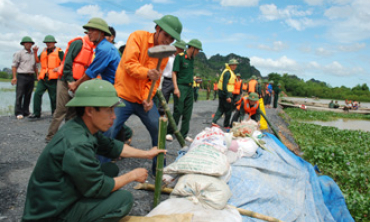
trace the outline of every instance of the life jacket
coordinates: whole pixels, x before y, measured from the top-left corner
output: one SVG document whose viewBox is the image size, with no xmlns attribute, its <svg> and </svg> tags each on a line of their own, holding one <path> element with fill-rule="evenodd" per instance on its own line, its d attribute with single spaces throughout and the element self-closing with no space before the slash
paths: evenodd
<svg viewBox="0 0 370 222">
<path fill-rule="evenodd" d="M 233 90 L 232 94 L 237 95 L 241 94 L 240 93 L 240 91 L 242 83 L 242 79 L 238 80 L 239 79 L 236 79 L 234 87 L 234 92 Z"/>
<path fill-rule="evenodd" d="M 236 76 L 232 70 L 230 68 L 228 64 L 225 64 L 225 69 L 222 73 L 218 83 L 218 89 L 219 89 L 223 90 L 222 86 L 223 84 L 223 80 L 224 74 L 228 71 L 229 71 L 231 75 L 227 85 L 227 91 L 231 93 L 234 91 L 234 87 L 236 78 Z"/>
<path fill-rule="evenodd" d="M 256 92 L 256 87 L 258 83 L 257 80 L 253 79 L 251 79 L 248 84 L 248 93 L 255 92 Z"/>
<path fill-rule="evenodd" d="M 249 117 L 254 116 L 252 115 L 256 114 L 257 110 L 259 107 L 259 101 L 257 101 L 251 108 L 250 106 L 248 97 L 242 97 L 237 103 L 236 101 L 237 108 L 236 106 L 237 110 L 240 110 L 242 104 L 244 104 L 243 107 L 244 111 L 249 114 Z"/>
<path fill-rule="evenodd" d="M 58 79 L 58 72 L 54 71 L 55 68 L 59 67 L 59 66 L 61 63 L 61 61 L 59 57 L 59 51 L 61 51 L 61 48 L 57 47 L 52 52 L 48 54 L 46 47 L 43 51 L 40 56 L 40 60 L 41 68 L 40 73 L 38 77 L 38 79 L 44 79 L 46 74 L 48 74 L 48 78 L 51 79 Z"/>
<path fill-rule="evenodd" d="M 214 91 L 218 90 L 218 83 L 213 83 L 213 89 Z"/>
<path fill-rule="evenodd" d="M 65 58 L 69 50 L 70 44 L 75 41 L 78 40 L 82 40 L 83 44 L 81 50 L 78 55 L 74 58 L 72 67 L 73 77 L 75 79 L 80 79 L 83 75 L 86 70 L 91 63 L 93 59 L 94 50 L 95 46 L 89 39 L 90 38 L 86 35 L 83 37 L 77 37 L 69 41 L 67 46 L 62 64 L 62 65 L 58 72 L 59 76 L 63 75 L 63 70 Z"/>
<path fill-rule="evenodd" d="M 246 91 L 248 88 L 248 83 L 243 83 L 242 86 L 242 90 Z"/>
</svg>

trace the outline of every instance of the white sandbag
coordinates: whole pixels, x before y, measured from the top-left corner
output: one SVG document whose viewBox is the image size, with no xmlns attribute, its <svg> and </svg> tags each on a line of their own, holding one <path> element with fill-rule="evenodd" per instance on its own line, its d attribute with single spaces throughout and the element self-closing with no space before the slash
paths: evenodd
<svg viewBox="0 0 370 222">
<path fill-rule="evenodd" d="M 167 185 L 165 186 L 171 188 L 175 187 L 176 184 L 179 177 L 179 175 L 175 174 L 163 174 L 162 178 L 162 182 Z"/>
<path fill-rule="evenodd" d="M 200 204 L 197 205 L 188 200 L 184 198 L 172 198 L 166 200 L 162 202 L 146 216 L 151 217 L 157 215 L 163 215 L 189 213 L 193 213 L 193 222 L 226 222 L 224 221 L 231 222 L 242 222 L 242 218 L 237 209 L 230 208 L 226 208 L 222 210 L 211 209 L 207 209 L 203 208 Z"/>
<path fill-rule="evenodd" d="M 258 127 L 258 123 L 255 121 L 251 119 L 247 121 L 243 121 L 239 123 L 235 122 L 232 128 L 232 132 L 234 136 L 239 136 L 247 134 L 252 135 L 254 132 L 255 131 L 259 129 Z"/>
<path fill-rule="evenodd" d="M 190 150 L 194 147 L 204 143 L 212 144 L 215 149 L 218 150 L 223 153 L 227 151 L 227 146 L 224 137 L 224 133 L 220 128 L 216 127 L 208 128 L 207 126 L 201 133 L 197 134 L 192 143 L 190 147 Z"/>
<path fill-rule="evenodd" d="M 206 208 L 223 209 L 226 205 L 228 201 L 232 194 L 227 184 L 223 181 L 215 177 L 197 174 L 186 174 L 188 175 L 181 176 L 171 194 L 171 197 L 185 197 L 190 200 L 191 200 L 196 204 L 201 203 L 205 209 Z"/>
<path fill-rule="evenodd" d="M 229 164 L 225 155 L 212 147 L 214 145 L 205 143 L 194 147 L 181 158 L 164 168 L 164 174 L 186 174 L 193 173 L 204 174 L 214 176 L 221 176 L 225 174 L 229 170 L 230 164 Z"/>
<path fill-rule="evenodd" d="M 225 153 L 226 156 L 229 163 L 232 164 L 238 160 L 243 156 L 243 152 L 242 149 L 238 149 L 238 151 L 236 152 L 229 150 Z M 237 143 L 236 140 L 235 142 Z"/>
<path fill-rule="evenodd" d="M 230 180 L 232 172 L 232 166 L 230 166 L 228 171 L 223 175 L 219 177 L 218 178 L 226 183 L 228 183 L 229 179 Z"/>
<path fill-rule="evenodd" d="M 240 148 L 242 151 L 242 156 L 246 156 L 249 157 L 253 156 L 256 152 L 258 148 L 258 146 L 254 141 L 253 139 L 249 137 L 244 137 L 246 138 L 239 138 L 236 140 L 239 146 L 239 150 Z"/>
<path fill-rule="evenodd" d="M 257 130 L 253 132 L 252 137 L 253 137 L 258 140 L 262 139 L 263 135 L 263 133 L 261 131 Z"/>
</svg>

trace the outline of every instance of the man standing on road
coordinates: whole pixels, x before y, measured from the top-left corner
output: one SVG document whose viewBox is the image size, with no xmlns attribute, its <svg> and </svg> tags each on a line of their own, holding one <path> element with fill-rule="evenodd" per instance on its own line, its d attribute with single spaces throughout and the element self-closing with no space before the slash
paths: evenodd
<svg viewBox="0 0 370 222">
<path fill-rule="evenodd" d="M 36 45 L 34 48 L 35 55 L 35 59 L 37 63 L 41 63 L 41 69 L 37 79 L 39 79 L 33 99 L 33 114 L 28 118 L 35 119 L 40 118 L 41 116 L 42 97 L 47 89 L 49 95 L 51 108 L 51 113 L 53 114 L 56 108 L 56 97 L 57 89 L 58 69 L 64 56 L 64 53 L 61 48 L 54 46 L 57 42 L 53 35 L 46 35 L 43 42 L 48 46 L 45 48 L 39 56 L 37 56 L 38 47 Z"/>
<path fill-rule="evenodd" d="M 27 189 L 27 194 L 22 221 L 26 222 L 33 221 L 76 221 L 80 222 L 101 221 L 118 221 L 130 212 L 133 202 L 132 194 L 128 191 L 119 189 L 134 181 L 143 182 L 147 180 L 148 170 L 144 168 L 138 168 L 119 176 L 119 167 L 112 162 L 101 165 L 94 155 L 98 154 L 113 158 L 136 158 L 151 159 L 161 153 L 165 153 L 165 150 L 158 150 L 156 146 L 147 151 L 134 148 L 117 140 L 105 137 L 102 132 L 107 131 L 115 119 L 114 106 L 123 106 L 112 84 L 104 80 L 96 79 L 84 82 L 76 91 L 75 97 L 65 105 L 76 107 L 77 116 L 62 126 L 41 154 L 31 175 Z"/>
<path fill-rule="evenodd" d="M 225 69 L 221 75 L 221 76 L 218 83 L 219 93 L 219 103 L 218 108 L 214 117 L 212 121 L 212 126 L 219 127 L 220 127 L 217 123 L 217 122 L 221 117 L 224 113 L 225 115 L 223 126 L 226 130 L 230 130 L 230 121 L 233 107 L 232 100 L 232 93 L 234 90 L 236 76 L 234 73 L 234 71 L 239 63 L 236 59 L 230 59 L 229 63 L 225 63 Z"/>
<path fill-rule="evenodd" d="M 149 131 L 153 146 L 157 146 L 158 142 L 159 120 L 159 114 L 156 106 L 152 100 L 161 81 L 156 82 L 150 102 L 147 101 L 152 81 L 158 80 L 161 76 L 161 71 L 157 71 L 156 67 L 158 60 L 157 58 L 152 58 L 148 56 L 148 49 L 154 46 L 161 45 L 169 45 L 175 40 L 180 41 L 180 36 L 182 29 L 182 25 L 177 17 L 170 15 L 166 15 L 159 19 L 154 21 L 156 24 L 154 33 L 143 31 L 134 31 L 129 37 L 119 65 L 116 72 L 115 87 L 120 98 L 122 98 L 126 106 L 114 108 L 117 116 L 112 126 L 107 133 L 111 138 L 115 138 L 122 126 L 133 113 L 138 116 Z M 166 66 L 168 59 L 166 58 L 162 60 L 160 68 L 162 71 Z M 153 173 L 156 165 L 154 159 L 152 167 Z"/>
<path fill-rule="evenodd" d="M 193 84 L 194 70 L 194 58 L 199 52 L 202 48 L 202 43 L 197 39 L 193 39 L 187 43 L 188 49 L 183 53 L 178 54 L 175 59 L 173 70 L 173 82 L 175 90 L 174 91 L 174 108 L 173 117 L 177 126 L 182 116 L 180 132 L 186 141 L 191 142 L 194 140 L 187 135 L 189 131 L 190 122 L 193 108 L 194 98 Z M 172 134 L 174 133 L 174 129 L 172 127 L 168 127 L 168 131 L 166 137 L 169 142 L 173 140 Z"/>
<path fill-rule="evenodd" d="M 14 85 L 16 84 L 16 91 L 15 112 L 15 116 L 19 119 L 30 115 L 29 108 L 32 93 L 34 86 L 34 74 L 39 72 L 36 66 L 35 53 L 37 56 L 37 52 L 32 52 L 31 48 L 34 43 L 30 36 L 26 36 L 22 38 L 20 43 L 24 48 L 14 54 L 13 58 L 12 69 L 13 79 L 11 80 L 11 84 Z"/>
<path fill-rule="evenodd" d="M 234 91 L 232 92 L 233 98 L 232 96 L 233 109 L 234 111 L 236 107 L 235 103 L 239 101 L 242 95 L 242 81 L 240 73 L 237 73 L 236 76 L 237 79 L 235 80 Z"/>
</svg>

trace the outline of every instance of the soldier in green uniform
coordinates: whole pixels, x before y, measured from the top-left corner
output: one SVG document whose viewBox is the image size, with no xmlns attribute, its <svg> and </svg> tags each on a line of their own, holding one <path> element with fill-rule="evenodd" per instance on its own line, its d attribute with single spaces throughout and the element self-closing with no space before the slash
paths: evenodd
<svg viewBox="0 0 370 222">
<path fill-rule="evenodd" d="M 173 67 L 173 78 L 172 76 L 174 87 L 174 108 L 173 117 L 177 126 L 182 115 L 182 121 L 181 128 L 180 132 L 187 142 L 191 142 L 194 140 L 187 135 L 189 131 L 189 127 L 192 113 L 194 98 L 193 84 L 194 68 L 194 58 L 199 52 L 202 48 L 202 44 L 198 39 L 193 39 L 187 43 L 188 47 L 184 53 L 180 53 L 176 55 Z M 175 130 L 168 126 L 168 133 L 166 137 L 167 141 L 172 141 L 173 139 L 172 135 Z"/>
<path fill-rule="evenodd" d="M 100 164 L 94 155 L 99 154 L 110 158 L 127 157 L 151 159 L 163 151 L 154 147 L 147 151 L 136 149 L 120 141 L 106 137 L 101 133 L 109 129 L 116 117 L 114 111 L 114 106 L 123 106 L 112 84 L 106 80 L 94 79 L 83 82 L 78 88 L 73 99 L 65 105 L 69 107 L 76 107 L 77 116 L 62 126 L 42 152 L 37 162 L 29 181 L 23 217 L 21 221 L 57 221 L 80 222 L 103 221 L 118 221 L 124 216 L 128 214 L 133 204 L 133 198 L 131 193 L 125 190 L 118 190 L 132 181 L 143 182 L 147 179 L 148 170 L 144 168 L 137 168 L 125 174 L 118 176 L 119 168 L 113 163 Z"/>
<path fill-rule="evenodd" d="M 217 123 L 217 122 L 221 117 L 224 113 L 225 115 L 224 121 L 223 125 L 226 130 L 230 130 L 230 121 L 233 108 L 232 99 L 233 96 L 232 93 L 234 90 L 234 86 L 236 78 L 234 71 L 239 63 L 236 59 L 230 59 L 229 63 L 225 63 L 225 69 L 221 75 L 221 76 L 218 83 L 218 89 L 219 101 L 218 108 L 214 117 L 212 121 L 212 126 L 220 127 Z"/>
</svg>

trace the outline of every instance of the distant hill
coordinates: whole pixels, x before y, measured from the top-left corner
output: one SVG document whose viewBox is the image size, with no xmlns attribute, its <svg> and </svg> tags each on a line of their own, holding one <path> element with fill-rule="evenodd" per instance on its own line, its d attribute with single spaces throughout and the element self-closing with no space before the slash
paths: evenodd
<svg viewBox="0 0 370 222">
<path fill-rule="evenodd" d="M 223 56 L 219 54 L 213 56 L 208 59 L 202 51 L 195 57 L 195 66 L 194 71 L 195 75 L 199 76 L 204 79 L 209 79 L 213 81 L 219 78 L 220 74 L 221 74 L 225 67 L 225 63 L 226 63 L 231 59 L 235 59 L 239 61 L 239 65 L 235 71 L 235 74 L 240 73 L 242 78 L 243 79 L 247 79 L 254 75 L 257 77 L 261 77 L 260 71 L 253 66 L 250 65 L 250 58 L 240 56 L 232 53 L 226 56 Z"/>
</svg>

